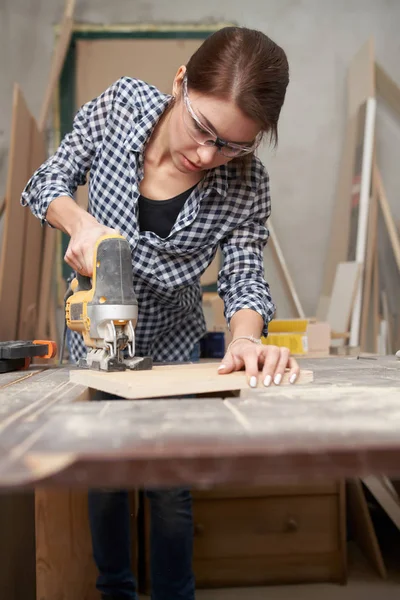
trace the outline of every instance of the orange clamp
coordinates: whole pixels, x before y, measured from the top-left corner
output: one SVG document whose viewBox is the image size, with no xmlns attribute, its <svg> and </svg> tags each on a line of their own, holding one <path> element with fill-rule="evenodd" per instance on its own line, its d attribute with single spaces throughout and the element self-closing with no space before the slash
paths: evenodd
<svg viewBox="0 0 400 600">
<path fill-rule="evenodd" d="M 34 340 L 33 343 L 37 345 L 47 345 L 48 349 L 47 355 L 41 356 L 41 358 L 48 359 L 54 358 L 57 354 L 57 346 L 56 342 L 49 340 Z"/>
</svg>

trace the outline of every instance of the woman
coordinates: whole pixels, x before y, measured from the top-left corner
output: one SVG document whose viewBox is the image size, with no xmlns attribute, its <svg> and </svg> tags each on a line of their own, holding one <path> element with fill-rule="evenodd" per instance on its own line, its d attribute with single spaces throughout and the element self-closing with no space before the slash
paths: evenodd
<svg viewBox="0 0 400 600">
<path fill-rule="evenodd" d="M 138 80 L 123 77 L 97 98 L 83 106 L 75 117 L 73 131 L 65 137 L 56 153 L 32 176 L 23 194 L 22 203 L 29 206 L 36 216 L 67 233 L 71 239 L 64 259 L 73 269 L 88 276 L 92 274 L 93 247 L 99 236 L 117 231 L 127 238 L 132 247 L 132 273 L 140 310 L 136 332 L 137 355 L 152 355 L 156 361 L 187 361 L 206 329 L 201 306 L 200 278 L 220 246 L 225 257 L 218 284 L 233 339 L 218 370 L 222 374 L 245 368 L 251 387 L 262 377 L 264 385 L 279 384 L 286 366 L 291 369 L 290 380 L 294 384 L 299 368 L 287 349 L 259 344 L 260 336 L 266 333 L 275 309 L 263 273 L 263 249 L 269 236 L 265 225 L 270 213 L 269 182 L 267 172 L 254 154 L 264 134 L 277 142 L 277 125 L 288 82 L 288 65 L 284 51 L 261 32 L 228 26 L 209 37 L 174 77 L 172 97 Z M 195 591 L 192 569 L 192 521 L 190 492 L 181 490 L 148 491 L 151 505 L 151 546 L 152 598 L 156 600 L 193 600 Z M 105 598 L 136 598 L 136 584 L 130 569 L 129 511 L 127 492 L 90 492 L 89 503 L 94 555 L 99 572 L 97 587 Z M 89 212 L 78 207 L 72 198 L 77 186 L 83 184 L 90 168 Z M 86 351 L 79 335 L 73 332 L 70 351 L 75 361 Z"/>
</svg>

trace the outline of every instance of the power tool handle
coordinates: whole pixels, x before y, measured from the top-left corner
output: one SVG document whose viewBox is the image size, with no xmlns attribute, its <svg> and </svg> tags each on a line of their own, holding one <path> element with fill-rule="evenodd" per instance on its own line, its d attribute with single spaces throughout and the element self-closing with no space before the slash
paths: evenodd
<svg viewBox="0 0 400 600">
<path fill-rule="evenodd" d="M 77 273 L 78 287 L 79 288 L 75 291 L 80 291 L 85 290 L 83 291 L 91 290 L 92 288 L 92 282 L 91 278 L 80 274 L 81 273 Z"/>
</svg>

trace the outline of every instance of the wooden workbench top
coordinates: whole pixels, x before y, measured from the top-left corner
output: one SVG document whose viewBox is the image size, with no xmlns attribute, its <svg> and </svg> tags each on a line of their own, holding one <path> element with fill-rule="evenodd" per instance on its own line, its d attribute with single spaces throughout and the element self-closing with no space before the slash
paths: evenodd
<svg viewBox="0 0 400 600">
<path fill-rule="evenodd" d="M 0 375 L 0 488 L 33 487 L 39 483 L 81 486 L 150 486 L 183 484 L 207 486 L 214 484 L 264 484 L 360 475 L 383 472 L 389 474 L 400 474 L 400 361 L 394 358 L 366 359 L 332 357 L 324 359 L 301 359 L 301 368 L 314 370 L 314 382 L 302 386 L 272 387 L 267 389 L 247 390 L 240 397 L 179 399 L 84 401 L 88 391 L 83 385 L 69 383 L 69 369 L 36 370 Z"/>
</svg>

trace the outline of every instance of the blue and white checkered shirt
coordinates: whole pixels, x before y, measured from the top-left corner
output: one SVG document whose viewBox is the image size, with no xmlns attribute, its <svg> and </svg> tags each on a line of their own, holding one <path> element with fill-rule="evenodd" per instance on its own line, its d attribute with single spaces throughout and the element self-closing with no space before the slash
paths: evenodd
<svg viewBox="0 0 400 600">
<path fill-rule="evenodd" d="M 46 224 L 46 210 L 52 200 L 60 196 L 74 196 L 77 186 L 84 184 L 89 170 L 89 212 L 102 224 L 120 231 L 131 244 L 133 280 L 139 306 L 139 313 L 136 331 L 136 355 L 151 355 L 157 361 L 187 360 L 194 345 L 206 332 L 201 302 L 200 278 L 221 246 L 224 259 L 218 278 L 218 292 L 223 299 L 228 325 L 234 313 L 243 308 L 253 309 L 264 318 L 264 335 L 275 309 L 270 296 L 269 288 L 264 279 L 263 250 L 268 238 L 267 219 L 270 213 L 269 177 L 260 160 L 254 157 L 245 171 L 233 162 L 208 171 L 187 200 L 167 238 L 162 239 L 152 232 L 140 232 L 138 224 L 138 200 L 143 172 L 145 146 L 157 122 L 171 101 L 171 97 L 142 81 L 122 77 L 97 98 L 82 106 L 75 118 L 72 132 L 66 135 L 56 153 L 35 172 L 23 192 L 21 202 Z M 86 353 L 81 334 L 72 332 L 70 349 L 73 361 Z"/>
</svg>

